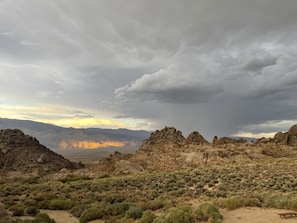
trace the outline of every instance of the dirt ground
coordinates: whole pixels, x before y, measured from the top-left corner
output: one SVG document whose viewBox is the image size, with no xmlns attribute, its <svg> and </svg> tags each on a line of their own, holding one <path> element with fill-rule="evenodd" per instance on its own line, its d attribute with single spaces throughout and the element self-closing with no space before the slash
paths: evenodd
<svg viewBox="0 0 297 223">
<path fill-rule="evenodd" d="M 292 211 L 276 209 L 270 209 L 254 207 L 247 207 L 245 208 L 241 208 L 230 211 L 224 210 L 220 210 L 220 211 L 223 216 L 223 223 L 286 223 L 297 222 L 297 218 L 287 218 L 289 219 L 280 218 L 279 213 L 285 213 L 292 212 Z"/>
<path fill-rule="evenodd" d="M 66 211 L 62 211 L 58 210 L 59 211 L 53 210 L 41 210 L 42 213 L 46 213 L 52 218 L 57 222 L 55 223 L 79 223 L 79 220 L 70 213 Z"/>
<path fill-rule="evenodd" d="M 290 218 L 286 219 L 280 218 L 279 213 L 283 213 L 292 212 L 287 210 L 273 209 L 253 207 L 248 207 L 244 208 L 241 208 L 230 211 L 226 210 L 219 210 L 223 216 L 223 223 L 293 223 L 297 223 L 297 218 Z M 70 212 L 64 211 L 42 210 L 42 212 L 46 213 L 58 223 L 79 223 L 79 220 L 69 213 Z M 89 223 L 100 223 L 105 222 L 101 220 L 94 220 Z"/>
</svg>

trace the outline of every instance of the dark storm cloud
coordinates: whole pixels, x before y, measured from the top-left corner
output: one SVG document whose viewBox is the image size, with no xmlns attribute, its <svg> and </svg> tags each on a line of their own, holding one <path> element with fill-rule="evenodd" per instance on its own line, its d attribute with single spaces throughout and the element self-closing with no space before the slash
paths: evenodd
<svg viewBox="0 0 297 223">
<path fill-rule="evenodd" d="M 296 119 L 297 99 L 297 2 L 293 0 L 248 0 L 187 0 L 183 1 L 167 0 L 162 1 L 152 0 L 115 1 L 111 0 L 94 1 L 70 0 L 37 1 L 8 0 L 0 2 L 0 100 L 6 101 L 13 100 L 27 101 L 36 104 L 58 105 L 68 107 L 70 116 L 84 117 L 101 116 L 120 119 L 135 120 L 135 127 L 161 128 L 165 125 L 174 126 L 186 132 L 194 130 L 204 131 L 207 136 L 231 134 L 237 131 L 277 131 L 279 122 L 283 126 L 291 124 Z M 265 124 L 269 123 L 269 128 L 264 129 Z"/>
<path fill-rule="evenodd" d="M 244 70 L 254 72 L 261 72 L 263 68 L 274 65 L 277 63 L 277 58 L 275 57 L 264 57 L 262 58 L 256 58 L 249 61 L 247 63 L 243 68 Z"/>
</svg>

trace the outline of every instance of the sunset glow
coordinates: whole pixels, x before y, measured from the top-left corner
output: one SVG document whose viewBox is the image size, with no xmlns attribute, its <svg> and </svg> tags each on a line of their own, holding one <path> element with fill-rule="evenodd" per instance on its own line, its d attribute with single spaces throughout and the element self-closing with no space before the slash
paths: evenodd
<svg viewBox="0 0 297 223">
<path fill-rule="evenodd" d="M 59 145 L 60 148 L 67 149 L 73 148 L 84 149 L 96 149 L 112 147 L 123 147 L 127 144 L 125 142 L 117 141 L 105 141 L 101 142 L 93 141 L 85 141 L 87 140 L 81 141 L 72 140 L 70 141 L 62 141 Z"/>
</svg>

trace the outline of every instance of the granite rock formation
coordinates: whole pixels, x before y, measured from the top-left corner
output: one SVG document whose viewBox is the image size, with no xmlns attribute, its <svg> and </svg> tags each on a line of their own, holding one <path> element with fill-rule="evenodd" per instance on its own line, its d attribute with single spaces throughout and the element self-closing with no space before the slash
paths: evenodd
<svg viewBox="0 0 297 223">
<path fill-rule="evenodd" d="M 99 169 L 104 170 L 110 174 L 123 174 L 133 173 L 145 170 L 148 171 L 166 171 L 179 170 L 185 168 L 194 168 L 199 166 L 218 165 L 234 163 L 248 162 L 270 158 L 278 158 L 288 156 L 296 156 L 296 151 L 290 147 L 297 146 L 297 124 L 286 133 L 277 133 L 274 138 L 262 138 L 254 142 L 248 142 L 243 139 L 236 139 L 228 137 L 221 138 L 215 137 L 211 144 L 201 135 L 197 132 L 193 132 L 186 139 L 181 132 L 172 127 L 165 127 L 164 129 L 153 132 L 148 139 L 144 140 L 136 153 L 132 155 L 117 153 L 99 161 Z"/>
<path fill-rule="evenodd" d="M 80 164 L 74 163 L 66 159 L 62 156 L 52 151 L 39 143 L 37 139 L 30 136 L 24 134 L 21 130 L 15 129 L 6 129 L 0 131 L 0 171 L 6 173 L 10 171 L 18 172 L 30 175 L 39 175 L 58 171 L 63 168 L 74 169 L 80 168 L 84 165 Z"/>
</svg>

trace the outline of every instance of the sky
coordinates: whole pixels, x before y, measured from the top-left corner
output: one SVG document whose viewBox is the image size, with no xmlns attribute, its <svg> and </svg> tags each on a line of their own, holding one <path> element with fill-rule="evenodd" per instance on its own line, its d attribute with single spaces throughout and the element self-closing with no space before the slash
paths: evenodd
<svg viewBox="0 0 297 223">
<path fill-rule="evenodd" d="M 122 128 L 152 130 L 161 129 L 165 126 L 172 126 L 182 131 L 185 136 L 193 131 L 197 131 L 210 140 L 214 135 L 223 136 L 272 137 L 276 132 L 286 131 L 297 122 L 297 0 L 291 0 L 128 0 L 53 0 L 49 1 L 31 0 L 0 0 L 0 117 L 39 121 L 67 127 L 78 127 Z"/>
</svg>

